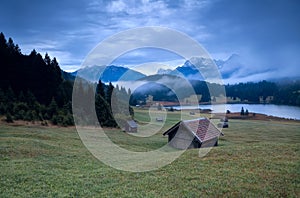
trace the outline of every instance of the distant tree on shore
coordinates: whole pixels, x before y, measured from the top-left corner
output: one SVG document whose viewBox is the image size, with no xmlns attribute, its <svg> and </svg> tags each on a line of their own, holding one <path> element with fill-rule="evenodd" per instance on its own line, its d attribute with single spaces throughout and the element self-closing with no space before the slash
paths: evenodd
<svg viewBox="0 0 300 198">
<path fill-rule="evenodd" d="M 246 109 L 245 114 L 247 117 L 249 114 L 249 113 L 248 109 Z"/>
<path fill-rule="evenodd" d="M 13 123 L 13 119 L 10 113 L 8 113 L 7 112 L 5 121 L 8 123 Z"/>
<path fill-rule="evenodd" d="M 245 115 L 245 112 L 243 106 L 240 113 L 240 115 L 244 116 L 242 115 Z"/>
</svg>

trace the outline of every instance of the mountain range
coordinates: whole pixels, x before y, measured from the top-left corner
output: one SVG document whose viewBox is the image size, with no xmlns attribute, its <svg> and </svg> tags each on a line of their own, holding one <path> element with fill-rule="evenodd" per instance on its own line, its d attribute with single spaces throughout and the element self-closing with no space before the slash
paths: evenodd
<svg viewBox="0 0 300 198">
<path fill-rule="evenodd" d="M 77 75 L 94 82 L 100 78 L 103 82 L 118 82 L 117 84 L 126 88 L 131 88 L 132 93 L 131 104 L 134 105 L 139 104 L 138 101 L 146 101 L 147 95 L 152 95 L 154 100 L 161 101 L 180 101 L 194 94 L 201 95 L 201 102 L 210 102 L 211 97 L 217 97 L 222 93 L 218 91 L 223 89 L 222 85 L 213 83 L 205 82 L 202 75 L 207 77 L 206 73 L 210 73 L 211 67 L 216 65 L 224 79 L 230 79 L 239 76 L 246 75 L 242 59 L 237 55 L 233 55 L 225 61 L 219 60 L 213 60 L 202 58 L 192 58 L 188 60 L 182 65 L 172 69 L 165 70 L 161 69 L 154 75 L 146 75 L 129 68 L 114 65 L 108 66 L 95 66 L 83 68 L 72 74 L 73 76 Z M 266 98 L 270 96 L 274 97 L 273 102 L 279 104 L 287 104 L 299 106 L 300 102 L 299 89 L 300 81 L 295 81 L 291 79 L 288 83 L 281 84 L 272 82 L 262 81 L 233 84 L 229 84 L 225 85 L 226 95 L 229 97 L 242 99 L 242 101 L 246 100 L 249 102 L 256 103 L 260 102 L 261 98 Z M 63 81 L 60 87 L 66 90 L 65 93 L 71 91 L 70 86 Z M 73 80 L 70 74 L 62 73 L 63 78 Z M 210 93 L 209 87 L 213 88 L 214 92 Z M 248 72 L 250 75 L 255 69 Z M 47 92 L 51 89 L 46 87 Z M 276 80 L 276 75 L 272 77 Z M 198 69 L 201 69 L 201 75 Z M 60 92 L 58 95 L 62 95 Z"/>
<path fill-rule="evenodd" d="M 124 67 L 112 65 L 110 66 L 98 66 L 94 65 L 96 66 L 86 67 L 78 70 L 70 74 L 74 75 L 72 76 L 76 76 L 78 75 L 83 78 L 92 82 L 96 82 L 100 79 L 101 81 L 106 83 L 109 82 L 126 81 L 133 81 L 146 77 L 146 75 L 131 69 Z"/>
<path fill-rule="evenodd" d="M 211 74 L 218 74 L 212 70 L 212 66 L 216 65 L 219 73 L 226 84 L 233 84 L 241 82 L 258 82 L 262 80 L 269 80 L 275 82 L 280 81 L 282 78 L 279 73 L 277 76 L 277 71 L 261 67 L 255 67 L 255 64 L 250 67 L 250 63 L 247 64 L 243 59 L 243 58 L 236 54 L 232 54 L 228 59 L 224 60 L 213 60 L 204 58 L 194 57 L 188 60 L 186 60 L 184 64 L 177 66 L 174 70 L 170 65 L 169 69 L 164 69 L 160 68 L 155 75 L 159 75 L 166 74 L 170 75 L 184 78 L 188 80 L 197 80 L 202 81 L 209 78 Z M 100 79 L 105 83 L 109 82 L 126 81 L 135 81 L 148 76 L 131 68 L 120 66 L 113 65 L 107 66 L 99 66 L 95 65 L 80 69 L 70 74 L 76 76 L 78 75 L 83 78 L 92 82 L 96 82 Z M 299 77 L 291 77 L 290 81 L 291 80 L 299 79 Z M 200 68 L 201 74 L 199 71 Z"/>
<path fill-rule="evenodd" d="M 135 81 L 147 77 L 147 75 L 129 68 L 120 66 L 113 65 L 107 66 L 99 66 L 95 65 L 88 67 L 82 68 L 70 74 L 74 76 L 78 75 L 88 80 L 94 82 L 99 80 L 99 79 L 103 82 L 132 81 Z M 212 67 L 213 62 L 209 59 L 201 58 L 192 58 L 186 61 L 182 66 L 178 66 L 174 69 L 158 69 L 157 75 L 167 74 L 173 76 L 182 77 L 189 80 L 204 80 L 204 78 L 197 68 L 201 68 L 201 72 L 209 71 Z M 242 64 L 239 55 L 234 54 L 225 61 L 221 60 L 213 60 L 217 66 L 223 78 L 229 78 L 241 68 Z"/>
<path fill-rule="evenodd" d="M 176 69 L 172 70 L 168 69 L 164 70 L 165 69 L 160 69 L 158 70 L 158 74 L 166 74 L 184 77 L 187 79 L 192 80 L 204 80 L 204 78 L 199 71 L 199 67 L 201 70 L 201 72 L 205 72 L 211 70 L 213 66 L 213 62 L 216 65 L 223 79 L 228 79 L 232 77 L 239 72 L 241 68 L 243 68 L 244 64 L 241 57 L 237 54 L 233 54 L 226 60 L 214 60 L 203 58 L 190 58 L 192 59 L 186 61 L 182 66 L 178 66 Z"/>
</svg>

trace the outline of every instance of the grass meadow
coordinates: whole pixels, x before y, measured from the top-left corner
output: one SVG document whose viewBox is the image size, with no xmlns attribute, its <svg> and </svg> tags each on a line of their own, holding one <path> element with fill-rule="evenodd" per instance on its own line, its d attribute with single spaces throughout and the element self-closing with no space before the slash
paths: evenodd
<svg viewBox="0 0 300 198">
<path fill-rule="evenodd" d="M 229 129 L 223 129 L 224 136 L 220 137 L 219 146 L 214 148 L 204 157 L 200 158 L 197 149 L 188 150 L 172 163 L 157 170 L 153 171 L 137 173 L 121 171 L 111 168 L 95 158 L 84 146 L 74 128 L 64 128 L 29 126 L 13 126 L 1 124 L 0 129 L 0 197 L 135 197 L 300 197 L 300 122 L 282 121 L 235 120 L 229 120 Z M 135 137 L 122 132 L 118 129 L 108 129 L 109 137 L 120 146 L 130 150 L 141 151 L 156 149 L 167 143 L 167 137 L 162 137 L 163 132 L 181 119 L 179 112 L 168 112 L 166 122 L 160 132 L 148 138 Z M 150 120 L 147 111 L 137 109 L 134 114 L 141 125 Z M 190 116 L 187 111 L 184 115 L 184 119 L 198 116 Z"/>
</svg>

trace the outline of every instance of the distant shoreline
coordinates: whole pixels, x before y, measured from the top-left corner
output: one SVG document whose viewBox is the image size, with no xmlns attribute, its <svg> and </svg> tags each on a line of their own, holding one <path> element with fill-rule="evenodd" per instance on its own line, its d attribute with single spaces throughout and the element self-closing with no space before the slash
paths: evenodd
<svg viewBox="0 0 300 198">
<path fill-rule="evenodd" d="M 249 120 L 254 120 L 271 121 L 289 121 L 300 122 L 300 120 L 294 119 L 283 118 L 281 117 L 271 116 L 264 114 L 259 113 L 255 113 L 255 117 L 251 112 L 248 116 L 244 115 L 243 116 L 238 112 L 233 112 L 225 115 L 229 119 Z M 224 118 L 224 114 L 213 113 L 213 118 L 220 118 L 222 115 Z"/>
<path fill-rule="evenodd" d="M 260 114 L 264 114 L 268 116 L 278 117 L 287 119 L 291 119 L 300 120 L 300 107 L 296 106 L 281 105 L 271 104 L 247 104 L 243 103 L 241 104 L 215 104 L 193 105 L 195 106 L 189 105 L 178 106 L 166 107 L 167 108 L 172 108 L 175 110 L 184 110 L 195 111 L 195 110 L 199 111 L 203 113 L 221 113 L 223 114 L 228 113 L 232 113 L 236 112 L 240 113 L 243 107 L 245 112 L 248 110 L 250 116 L 253 113 Z"/>
</svg>

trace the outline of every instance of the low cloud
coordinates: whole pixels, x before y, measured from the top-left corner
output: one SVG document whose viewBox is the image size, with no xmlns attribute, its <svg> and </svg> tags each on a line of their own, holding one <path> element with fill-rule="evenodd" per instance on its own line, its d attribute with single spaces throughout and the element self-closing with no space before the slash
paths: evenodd
<svg viewBox="0 0 300 198">
<path fill-rule="evenodd" d="M 7 35 L 13 37 L 20 45 L 23 52 L 28 53 L 34 48 L 41 52 L 47 52 L 52 56 L 57 56 L 61 66 L 64 70 L 73 70 L 76 65 L 80 66 L 89 51 L 106 38 L 119 32 L 132 28 L 147 26 L 159 26 L 171 28 L 183 32 L 204 46 L 209 53 L 225 59 L 226 55 L 237 53 L 243 57 L 246 63 L 242 68 L 228 68 L 233 71 L 232 78 L 239 79 L 248 79 L 247 76 L 251 76 L 256 79 L 260 76 L 265 77 L 273 75 L 278 76 L 300 76 L 299 64 L 300 42 L 299 36 L 300 32 L 298 21 L 300 13 L 299 1 L 292 0 L 287 3 L 283 1 L 260 1 L 190 0 L 167 1 L 155 0 L 115 0 L 111 1 L 101 0 L 94 0 L 88 1 L 83 0 L 73 1 L 68 1 L 38 2 L 31 4 L 21 1 L 17 4 L 12 1 L 2 2 L 0 9 L 0 19 L 2 31 Z M 143 56 L 124 59 L 123 65 L 142 64 L 146 62 L 158 62 L 171 61 L 175 59 L 163 60 L 153 60 L 153 56 Z M 158 42 L 169 42 L 171 46 L 176 44 L 176 37 L 162 37 Z M 141 32 L 127 39 L 141 38 L 148 39 L 147 33 Z M 19 11 L 17 15 L 12 13 L 11 9 Z M 184 50 L 190 50 L 187 46 Z M 129 44 L 124 41 L 124 45 Z"/>
</svg>

